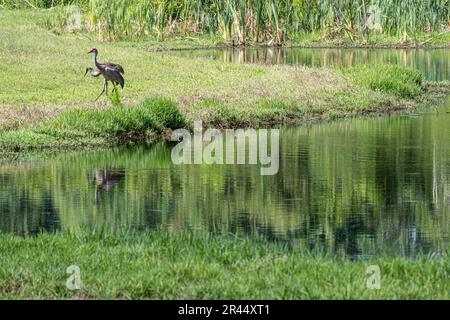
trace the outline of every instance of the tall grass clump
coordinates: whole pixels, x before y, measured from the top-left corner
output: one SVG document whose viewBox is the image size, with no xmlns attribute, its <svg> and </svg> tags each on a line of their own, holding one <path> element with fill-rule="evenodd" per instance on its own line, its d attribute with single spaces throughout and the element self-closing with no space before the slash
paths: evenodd
<svg viewBox="0 0 450 320">
<path fill-rule="evenodd" d="M 152 118 L 155 126 L 158 130 L 165 129 L 163 128 L 174 129 L 183 128 L 187 126 L 186 120 L 184 116 L 178 109 L 176 105 L 172 100 L 162 97 L 156 97 L 154 98 L 145 100 L 138 108 L 139 112 L 142 112 L 141 116 L 144 118 Z"/>
<path fill-rule="evenodd" d="M 88 28 L 111 40 L 126 37 L 136 37 L 155 36 L 160 38 L 177 35 L 196 35 L 200 34 L 221 35 L 226 42 L 237 44 L 253 43 L 281 44 L 287 39 L 293 39 L 300 34 L 320 32 L 326 38 L 346 37 L 352 41 L 363 38 L 368 39 L 370 33 L 400 36 L 414 38 L 420 32 L 443 32 L 447 29 L 450 16 L 450 0 L 404 0 L 400 1 L 382 0 L 269 0 L 265 1 L 255 0 L 130 0 L 88 0 L 86 21 Z"/>
<path fill-rule="evenodd" d="M 167 129 L 176 129 L 186 127 L 187 123 L 184 116 L 173 101 L 162 97 L 149 98 L 136 107 L 126 107 L 120 104 L 104 109 L 76 109 L 65 112 L 51 120 L 16 131 L 9 131 L 2 133 L 0 140 L 0 149 L 16 152 L 38 149 L 70 147 L 79 145 L 86 146 L 96 146 L 120 143 L 127 144 L 157 139 L 160 134 Z"/>
<path fill-rule="evenodd" d="M 180 128 L 185 126 L 185 122 L 184 117 L 178 109 L 175 103 L 169 99 L 157 97 L 145 100 L 143 103 L 135 107 L 126 107 L 121 105 L 117 105 L 106 109 L 77 109 L 66 112 L 61 115 L 54 120 L 43 124 L 37 131 L 41 133 L 53 134 L 61 132 L 72 132 L 75 134 L 100 136 L 115 137 L 125 134 L 128 135 L 142 135 L 149 131 L 159 131 L 165 128 L 174 129 Z"/>
<path fill-rule="evenodd" d="M 412 98 L 422 93 L 422 73 L 419 71 L 396 65 L 388 65 L 360 65 L 344 69 L 344 73 L 352 75 L 357 83 L 370 88 L 371 89 L 395 94 L 397 96 L 404 98 Z"/>
</svg>

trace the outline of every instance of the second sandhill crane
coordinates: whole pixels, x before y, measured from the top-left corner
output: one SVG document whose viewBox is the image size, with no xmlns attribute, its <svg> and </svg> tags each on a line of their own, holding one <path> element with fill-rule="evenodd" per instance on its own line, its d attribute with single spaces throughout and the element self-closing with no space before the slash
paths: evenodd
<svg viewBox="0 0 450 320">
<path fill-rule="evenodd" d="M 122 66 L 118 64 L 108 63 L 99 63 L 97 60 L 98 51 L 95 47 L 88 52 L 88 54 L 93 53 L 94 55 L 94 63 L 97 69 L 95 72 L 92 68 L 87 68 L 85 75 L 89 72 L 91 72 L 92 76 L 97 77 L 101 74 L 104 78 L 103 89 L 95 101 L 97 101 L 100 96 L 104 93 L 108 94 L 107 89 L 108 81 L 110 81 L 113 85 L 115 89 L 115 84 L 119 84 L 123 89 L 125 81 L 122 74 L 124 74 L 124 70 Z"/>
<path fill-rule="evenodd" d="M 93 77 L 99 77 L 97 76 L 101 75 L 100 71 L 97 70 L 93 71 L 95 70 L 91 67 L 87 67 L 84 75 L 85 77 L 87 73 L 90 72 Z"/>
</svg>

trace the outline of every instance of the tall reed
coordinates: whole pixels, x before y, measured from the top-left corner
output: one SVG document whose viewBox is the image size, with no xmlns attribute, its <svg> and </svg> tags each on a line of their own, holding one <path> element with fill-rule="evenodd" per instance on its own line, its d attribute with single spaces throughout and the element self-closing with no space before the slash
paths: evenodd
<svg viewBox="0 0 450 320">
<path fill-rule="evenodd" d="M 77 3 L 86 8 L 88 27 L 98 32 L 105 37 L 113 39 L 127 37 L 189 35 L 204 34 L 221 35 L 225 41 L 240 44 L 251 42 L 278 44 L 301 33 L 318 32 L 329 38 L 347 37 L 352 40 L 369 35 L 369 31 L 380 34 L 413 37 L 420 32 L 441 32 L 449 28 L 450 14 L 450 0 L 271 0 L 125 0 L 27 0 L 29 2 L 46 6 L 57 4 Z M 25 0 L 0 0 L 5 5 L 24 3 Z"/>
</svg>

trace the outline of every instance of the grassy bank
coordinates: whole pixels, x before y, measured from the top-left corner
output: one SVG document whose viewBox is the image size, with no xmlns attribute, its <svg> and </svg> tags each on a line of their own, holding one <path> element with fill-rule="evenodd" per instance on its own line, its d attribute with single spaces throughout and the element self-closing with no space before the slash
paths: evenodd
<svg viewBox="0 0 450 320">
<path fill-rule="evenodd" d="M 412 109 L 416 106 L 448 92 L 448 83 L 424 84 L 419 73 L 395 66 L 374 66 L 338 70 L 285 66 L 235 65 L 221 62 L 176 57 L 161 53 L 149 53 L 132 42 L 98 43 L 81 34 L 56 35 L 43 28 L 36 28 L 36 23 L 43 15 L 38 11 L 14 11 L 2 10 L 0 14 L 0 66 L 5 77 L 0 94 L 0 142 L 2 157 L 36 150 L 99 146 L 139 141 L 160 136 L 165 129 L 188 125 L 199 118 L 207 125 L 218 127 L 248 127 L 269 126 L 327 120 L 359 115 Z M 126 86 L 121 93 L 121 105 L 111 108 L 112 102 L 105 97 L 93 103 L 102 86 L 100 78 L 82 77 L 85 67 L 93 64 L 92 57 L 85 53 L 94 46 L 100 50 L 99 60 L 120 63 L 125 67 Z M 169 116 L 178 119 L 169 125 L 153 113 L 169 105 Z"/>
<path fill-rule="evenodd" d="M 289 247 L 257 240 L 187 233 L 171 235 L 161 231 L 150 231 L 140 235 L 124 234 L 109 235 L 84 231 L 71 234 L 43 234 L 33 238 L 22 238 L 0 234 L 0 298 L 136 298 L 169 299 L 183 298 L 275 299 L 378 299 L 382 298 L 403 299 L 448 299 L 450 289 L 448 280 L 450 268 L 447 256 L 420 257 L 415 259 L 393 258 L 374 258 L 368 261 L 352 261 L 306 253 L 299 247 Z M 381 273 L 381 290 L 368 290 L 366 270 L 369 265 L 379 265 Z M 69 275 L 65 270 L 72 265 L 79 266 L 82 285 L 81 290 L 70 291 L 65 285 Z"/>
</svg>

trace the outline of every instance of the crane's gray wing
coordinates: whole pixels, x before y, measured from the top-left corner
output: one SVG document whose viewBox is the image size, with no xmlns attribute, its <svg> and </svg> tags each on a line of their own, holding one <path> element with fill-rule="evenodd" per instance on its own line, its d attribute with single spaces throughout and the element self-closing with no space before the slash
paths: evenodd
<svg viewBox="0 0 450 320">
<path fill-rule="evenodd" d="M 113 69 L 118 72 L 122 74 L 124 74 L 124 70 L 122 66 L 118 64 L 108 63 L 106 65 L 105 63 L 105 68 Z"/>
<path fill-rule="evenodd" d="M 119 83 L 122 88 L 124 87 L 125 80 L 121 74 L 116 68 L 106 67 L 105 70 L 107 74 L 108 74 L 107 79 L 115 83 Z"/>
</svg>

